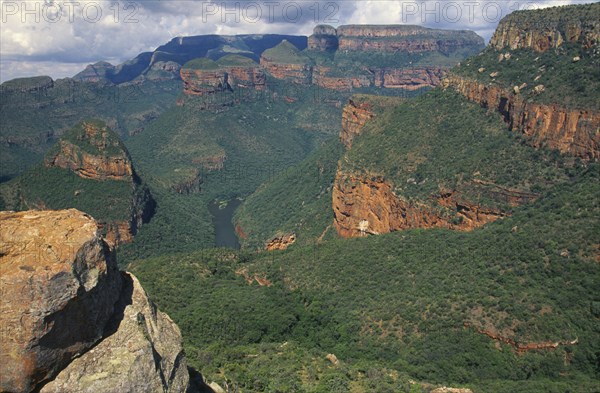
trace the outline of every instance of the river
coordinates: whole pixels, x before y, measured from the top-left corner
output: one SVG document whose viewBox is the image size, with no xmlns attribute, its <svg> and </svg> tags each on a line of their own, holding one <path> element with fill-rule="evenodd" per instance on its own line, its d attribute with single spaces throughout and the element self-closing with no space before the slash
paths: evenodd
<svg viewBox="0 0 600 393">
<path fill-rule="evenodd" d="M 215 229 L 216 246 L 235 249 L 240 249 L 240 244 L 238 240 L 232 220 L 235 210 L 241 203 L 240 199 L 236 198 L 229 200 L 225 206 L 220 208 L 220 206 L 225 204 L 218 201 L 213 201 L 209 206 L 209 211 L 212 216 L 213 225 Z"/>
</svg>

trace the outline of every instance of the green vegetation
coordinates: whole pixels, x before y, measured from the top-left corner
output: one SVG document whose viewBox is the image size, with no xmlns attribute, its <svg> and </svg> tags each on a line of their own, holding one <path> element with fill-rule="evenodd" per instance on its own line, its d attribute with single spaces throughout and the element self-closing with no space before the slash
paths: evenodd
<svg viewBox="0 0 600 393">
<path fill-rule="evenodd" d="M 230 92 L 208 97 L 186 97 L 184 106 L 173 107 L 138 135 L 130 138 L 126 142 L 140 176 L 147 182 L 157 202 L 156 213 L 151 222 L 141 228 L 133 243 L 119 248 L 119 259 L 122 264 L 138 259 L 169 252 L 190 251 L 214 246 L 214 232 L 207 206 L 215 200 L 225 201 L 235 197 L 245 197 L 251 194 L 263 183 L 289 172 L 289 168 L 303 160 L 311 151 L 338 132 L 341 119 L 339 103 L 347 101 L 347 94 L 304 86 L 285 86 L 272 85 L 268 91 Z M 174 191 L 195 178 L 200 178 L 200 191 L 180 194 Z M 224 158 L 222 169 L 213 164 Z M 294 97 L 295 102 L 287 102 L 282 96 Z"/>
<path fill-rule="evenodd" d="M 285 40 L 276 46 L 263 52 L 262 56 L 270 61 L 278 63 L 293 64 L 306 64 L 311 62 L 311 59 L 298 49 L 292 44 L 289 41 Z"/>
<path fill-rule="evenodd" d="M 110 156 L 127 157 L 127 149 L 117 134 L 109 128 L 103 121 L 91 119 L 87 119 L 77 124 L 61 136 L 62 141 L 75 145 L 88 154 L 100 156 Z M 52 156 L 61 145 L 55 144 L 51 150 L 47 153 L 47 156 Z M 98 131 L 90 133 L 86 132 L 86 128 Z"/>
<path fill-rule="evenodd" d="M 186 63 L 182 66 L 183 69 L 202 70 L 214 70 L 219 68 L 219 66 L 216 62 L 209 58 L 201 57 L 202 58 L 197 58 L 190 61 Z"/>
<path fill-rule="evenodd" d="M 476 391 L 513 392 L 561 391 L 590 392 L 597 386 L 600 340 L 597 334 L 599 269 L 597 262 L 600 204 L 596 197 L 600 192 L 599 166 L 579 170 L 573 179 L 545 194 L 538 202 L 519 209 L 513 216 L 468 234 L 443 230 L 417 230 L 359 239 L 329 241 L 317 246 L 294 247 L 285 252 L 249 254 L 215 250 L 189 254 L 166 255 L 137 262 L 130 267 L 159 306 L 181 326 L 190 363 L 212 380 L 248 391 L 331 392 L 321 384 L 331 383 L 346 392 L 349 385 L 361 390 L 410 392 L 409 379 L 454 386 L 467 385 Z M 462 325 L 466 322 L 522 343 L 578 340 L 577 344 L 550 351 L 531 351 L 519 356 L 512 348 Z M 273 286 L 249 285 L 241 275 L 268 279 Z M 323 360 L 326 353 L 334 353 L 341 362 L 337 367 Z"/>
<path fill-rule="evenodd" d="M 510 133 L 497 114 L 488 115 L 484 109 L 451 91 L 436 90 L 402 104 L 367 123 L 362 133 L 354 140 L 352 149 L 344 156 L 341 167 L 343 171 L 371 176 L 382 176 L 394 185 L 396 194 L 410 200 L 426 201 L 443 190 L 460 190 L 468 200 L 508 209 L 505 201 L 490 199 L 487 193 L 483 192 L 480 185 L 474 186 L 474 180 L 535 193 L 541 192 L 566 179 L 566 165 L 558 155 L 530 148 L 521 143 L 520 136 Z"/>
<path fill-rule="evenodd" d="M 240 225 L 247 238 L 241 240 L 245 249 L 263 249 L 266 241 L 278 236 L 291 233 L 296 234 L 296 244 L 308 244 L 329 239 L 334 236 L 335 230 L 331 227 L 332 219 L 331 205 L 333 184 L 339 160 L 345 152 L 337 136 L 313 153 L 299 164 L 285 170 L 263 184 L 251 195 L 246 199 L 235 215 L 235 222 Z M 362 94 L 354 94 L 351 98 L 356 105 L 367 104 L 378 115 L 404 101 L 396 97 L 391 97 Z"/>
<path fill-rule="evenodd" d="M 175 99 L 181 90 L 181 81 L 146 81 L 142 84 L 126 84 L 118 85 L 78 82 L 68 79 L 60 79 L 52 82 L 46 77 L 16 79 L 0 84 L 0 180 L 5 181 L 18 175 L 42 159 L 44 155 L 60 136 L 76 124 L 86 118 L 93 117 L 102 120 L 124 139 L 143 130 L 148 124 L 175 103 Z"/>
<path fill-rule="evenodd" d="M 600 110 L 600 53 L 597 49 L 591 48 L 586 50 L 581 45 L 573 43 L 565 43 L 558 48 L 541 53 L 526 49 L 511 50 L 507 48 L 501 51 L 490 47 L 480 54 L 467 60 L 453 70 L 454 74 L 476 80 L 486 84 L 493 83 L 512 93 L 515 86 L 520 87 L 526 84 L 519 92 L 523 99 L 544 104 L 557 104 L 570 108 Z M 540 93 L 535 92 L 535 86 L 544 86 L 544 91 Z M 510 54 L 508 59 L 499 60 L 500 55 Z M 579 57 L 580 61 L 574 61 L 575 57 Z M 497 77 L 490 76 L 497 72 Z M 479 72 L 480 68 L 486 71 Z"/>
<path fill-rule="evenodd" d="M 500 22 L 504 24 L 508 23 L 517 26 L 522 30 L 550 31 L 554 30 L 558 30 L 563 37 L 569 37 L 573 31 L 573 28 L 593 29 L 595 24 L 597 29 L 597 23 L 600 18 L 600 4 L 595 3 L 585 4 L 553 7 L 534 10 L 524 10 L 512 12 Z M 580 39 L 586 39 L 582 35 Z"/>
<path fill-rule="evenodd" d="M 75 208 L 89 214 L 96 219 L 103 222 L 129 220 L 131 216 L 131 207 L 134 189 L 131 183 L 125 181 L 84 179 L 69 170 L 55 167 L 49 168 L 40 164 L 33 167 L 18 177 L 0 186 L 0 199 L 3 199 L 6 209 L 12 210 L 45 209 L 58 209 Z"/>
<path fill-rule="evenodd" d="M 216 62 L 222 66 L 233 66 L 254 67 L 258 67 L 258 63 L 248 57 L 240 55 L 234 54 L 230 54 L 222 57 Z"/>
<path fill-rule="evenodd" d="M 322 235 L 328 238 L 333 234 L 334 230 L 329 227 L 332 221 L 331 208 L 331 191 L 337 167 L 337 162 L 342 153 L 343 149 L 336 137 L 324 145 L 296 166 L 286 169 L 270 181 L 265 183 L 255 192 L 245 200 L 243 204 L 236 212 L 235 222 L 239 224 L 248 239 L 241 239 L 245 248 L 256 249 L 263 249 L 266 241 L 276 236 L 291 233 L 296 233 L 297 244 L 307 244 L 313 242 Z"/>
</svg>

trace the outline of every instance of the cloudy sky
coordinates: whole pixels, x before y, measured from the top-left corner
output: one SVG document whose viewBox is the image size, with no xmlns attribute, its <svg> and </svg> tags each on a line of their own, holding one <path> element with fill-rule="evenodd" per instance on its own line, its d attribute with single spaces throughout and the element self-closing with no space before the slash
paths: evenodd
<svg viewBox="0 0 600 393">
<path fill-rule="evenodd" d="M 489 0 L 360 0 L 332 1 L 281 0 L 265 1 L 241 0 L 137 0 L 133 1 L 107 0 L 0 0 L 0 80 L 4 81 L 18 77 L 38 75 L 49 75 L 55 78 L 75 75 L 88 64 L 103 60 L 117 64 L 134 57 L 140 52 L 152 50 L 175 37 L 205 34 L 279 33 L 309 35 L 316 24 L 323 23 L 335 26 L 346 24 L 416 24 L 440 28 L 473 30 L 488 40 L 502 17 L 516 9 L 535 9 L 558 5 L 593 2 L 589 0 L 547 0 L 525 1 Z"/>
</svg>

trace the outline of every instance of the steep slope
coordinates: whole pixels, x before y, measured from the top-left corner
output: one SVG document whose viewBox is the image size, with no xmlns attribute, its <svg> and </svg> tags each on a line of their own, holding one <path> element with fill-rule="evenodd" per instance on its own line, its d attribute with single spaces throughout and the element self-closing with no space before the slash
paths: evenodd
<svg viewBox="0 0 600 393">
<path fill-rule="evenodd" d="M 0 378 L 1 391 L 20 392 L 42 391 L 47 392 L 125 392 L 148 391 L 181 392 L 187 388 L 189 377 L 181 345 L 181 335 L 177 326 L 151 303 L 135 277 L 118 271 L 114 255 L 99 234 L 99 227 L 91 217 L 75 209 L 59 211 L 30 211 L 18 213 L 0 212 L 1 280 L 2 291 L 0 325 L 2 332 L 0 344 L 3 368 Z"/>
<path fill-rule="evenodd" d="M 186 63 L 181 69 L 180 74 L 184 84 L 184 93 L 201 95 L 212 94 L 224 91 L 232 91 L 235 89 L 247 88 L 259 90 L 265 89 L 266 79 L 264 72 L 259 68 L 259 64 L 248 58 L 240 55 L 226 55 L 215 62 L 207 58 L 198 58 Z"/>
<path fill-rule="evenodd" d="M 552 8 L 528 12 L 514 12 L 502 20 L 489 46 L 481 55 L 471 58 L 453 71 L 444 84 L 484 107 L 499 112 L 512 131 L 524 134 L 533 147 L 543 146 L 587 160 L 597 160 L 600 156 L 600 108 L 599 104 L 600 78 L 600 4 L 595 4 Z"/>
<path fill-rule="evenodd" d="M 93 215 L 101 224 L 108 242 L 113 246 L 132 241 L 140 226 L 152 216 L 154 208 L 154 201 L 147 188 L 136 174 L 127 150 L 116 134 L 100 121 L 88 120 L 77 125 L 64 135 L 47 154 L 43 163 L 32 168 L 22 175 L 0 186 L 0 195 L 5 209 L 24 210 L 35 208 L 49 208 L 58 209 L 75 207 Z"/>
<path fill-rule="evenodd" d="M 331 224 L 331 198 L 338 161 L 344 153 L 343 145 L 350 146 L 353 137 L 359 134 L 367 120 L 402 102 L 402 98 L 358 94 L 352 96 L 342 112 L 340 142 L 335 139 L 328 141 L 316 151 L 297 165 L 284 171 L 263 184 L 260 188 L 246 199 L 236 213 L 235 219 L 239 236 L 244 248 L 256 249 L 283 249 L 294 243 L 301 244 L 311 244 L 330 239 L 335 232 Z"/>
<path fill-rule="evenodd" d="M 463 230 L 470 230 L 510 214 L 515 207 L 535 200 L 540 192 L 566 179 L 565 171 L 546 153 L 540 153 L 522 145 L 506 131 L 500 119 L 487 115 L 484 110 L 462 98 L 456 93 L 434 91 L 389 110 L 367 122 L 359 136 L 354 138 L 351 148 L 340 161 L 333 192 L 334 225 L 341 236 L 350 237 L 385 233 L 402 229 L 441 227 Z"/>
<path fill-rule="evenodd" d="M 477 231 L 413 230 L 363 238 L 334 240 L 290 248 L 286 251 L 250 254 L 221 250 L 160 256 L 137 262 L 132 268 L 157 302 L 181 326 L 191 363 L 203 368 L 208 379 L 250 392 L 275 390 L 301 392 L 324 391 L 392 391 L 396 392 L 433 391 L 436 385 L 467 386 L 474 392 L 592 392 L 597 385 L 596 362 L 600 344 L 596 329 L 600 300 L 597 296 L 599 248 L 599 167 L 595 164 L 572 173 L 571 179 L 544 193 L 536 201 L 515 211 L 513 215 Z"/>
<path fill-rule="evenodd" d="M 284 40 L 278 45 L 265 51 L 261 56 L 260 63 L 270 75 L 277 79 L 282 79 L 287 80 L 293 83 L 302 84 L 312 84 L 312 60 L 291 43 Z"/>
</svg>

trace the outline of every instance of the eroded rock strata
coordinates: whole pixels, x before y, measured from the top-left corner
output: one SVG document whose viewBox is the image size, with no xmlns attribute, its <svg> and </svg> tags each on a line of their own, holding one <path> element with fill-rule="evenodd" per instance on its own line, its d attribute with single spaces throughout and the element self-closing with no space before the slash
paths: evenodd
<svg viewBox="0 0 600 393">
<path fill-rule="evenodd" d="M 600 158 L 600 112 L 589 109 L 570 109 L 563 107 L 558 103 L 549 105 L 526 101 L 514 92 L 505 90 L 496 85 L 483 83 L 454 75 L 449 75 L 444 81 L 444 87 L 454 89 L 471 101 L 479 103 L 482 107 L 499 112 L 512 131 L 522 133 L 527 136 L 530 144 L 535 147 L 545 147 L 588 160 L 596 160 Z"/>
</svg>

